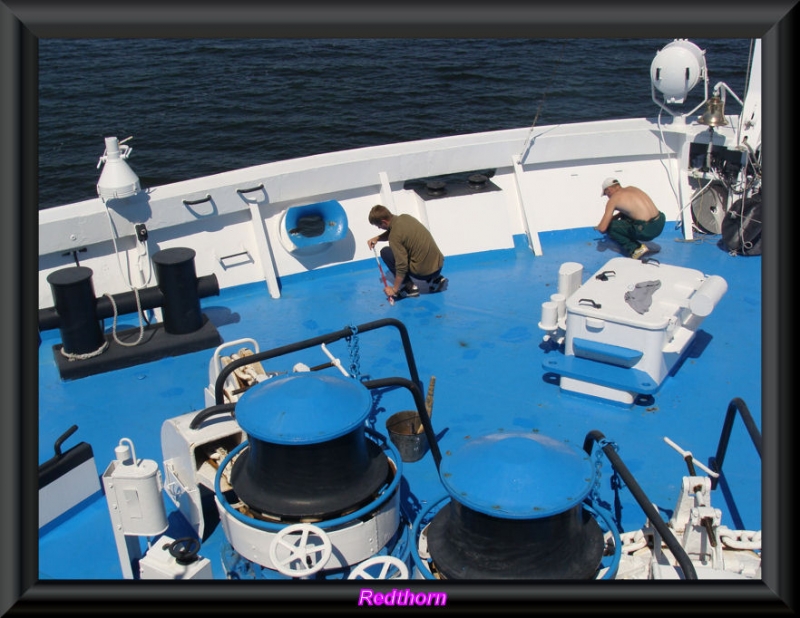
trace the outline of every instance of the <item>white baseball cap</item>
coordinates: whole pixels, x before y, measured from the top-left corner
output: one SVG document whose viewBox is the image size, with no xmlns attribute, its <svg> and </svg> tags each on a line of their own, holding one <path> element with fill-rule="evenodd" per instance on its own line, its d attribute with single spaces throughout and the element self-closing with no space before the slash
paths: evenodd
<svg viewBox="0 0 800 618">
<path fill-rule="evenodd" d="M 617 184 L 619 184 L 619 182 L 616 178 L 612 177 L 608 177 L 603 181 L 602 186 L 602 190 L 601 195 L 605 195 L 605 190 L 611 186 Z"/>
</svg>

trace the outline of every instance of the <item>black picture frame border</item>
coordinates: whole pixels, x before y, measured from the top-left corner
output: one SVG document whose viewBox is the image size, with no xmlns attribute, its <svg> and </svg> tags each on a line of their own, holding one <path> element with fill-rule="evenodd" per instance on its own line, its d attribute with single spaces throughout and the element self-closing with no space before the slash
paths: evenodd
<svg viewBox="0 0 800 618">
<path fill-rule="evenodd" d="M 702 610 L 711 613 L 794 613 L 794 539 L 791 495 L 794 485 L 792 357 L 795 329 L 788 291 L 796 279 L 790 234 L 796 229 L 791 174 L 796 157 L 791 138 L 797 135 L 792 98 L 797 10 L 794 2 L 671 2 L 658 6 L 619 1 L 605 4 L 567 0 L 558 3 L 502 2 L 479 6 L 439 2 L 372 5 L 366 3 L 330 4 L 301 1 L 288 4 L 234 1 L 228 3 L 127 1 L 67 3 L 7 0 L 0 3 L 0 209 L 5 220 L 0 251 L 2 279 L 8 289 L 2 300 L 3 348 L 8 356 L 0 374 L 5 402 L 0 435 L 0 472 L 7 495 L 0 508 L 0 554 L 8 566 L 0 582 L 0 613 L 12 615 L 35 613 L 137 613 L 152 609 L 197 614 L 239 612 L 357 611 L 358 584 L 343 582 L 292 582 L 285 584 L 234 582 L 67 582 L 38 580 L 36 511 L 37 421 L 36 285 L 37 277 L 37 39 L 45 37 L 218 37 L 223 36 L 444 37 L 690 37 L 762 38 L 764 65 L 764 120 L 763 319 L 763 541 L 765 549 L 762 581 L 745 582 L 591 582 L 576 584 L 568 582 L 447 582 L 448 606 L 434 611 L 558 613 Z M 415 581 L 408 586 L 418 591 L 444 589 L 439 582 Z"/>
</svg>

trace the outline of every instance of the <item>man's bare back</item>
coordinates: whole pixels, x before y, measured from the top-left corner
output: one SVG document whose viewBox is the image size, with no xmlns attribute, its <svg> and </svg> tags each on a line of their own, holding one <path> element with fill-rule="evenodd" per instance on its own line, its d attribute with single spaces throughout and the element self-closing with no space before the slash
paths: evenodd
<svg viewBox="0 0 800 618">
<path fill-rule="evenodd" d="M 616 178 L 610 176 L 602 182 L 602 195 L 608 198 L 602 218 L 595 229 L 608 236 L 612 240 L 619 244 L 623 254 L 639 260 L 654 249 L 643 243 L 657 237 L 662 233 L 666 219 L 665 214 L 659 211 L 649 196 L 639 188 L 631 186 L 622 187 Z"/>
<path fill-rule="evenodd" d="M 632 219 L 646 221 L 658 215 L 659 212 L 655 205 L 648 195 L 639 188 L 632 186 L 622 187 L 616 191 L 609 200 L 610 205 L 615 209 L 625 214 Z"/>
<path fill-rule="evenodd" d="M 609 196 L 603 216 L 596 229 L 601 232 L 605 233 L 609 224 L 617 211 L 634 220 L 648 221 L 658 215 L 659 211 L 648 195 L 639 188 L 632 186 L 623 187 L 618 184 L 614 184 L 604 190 L 604 194 Z"/>
</svg>

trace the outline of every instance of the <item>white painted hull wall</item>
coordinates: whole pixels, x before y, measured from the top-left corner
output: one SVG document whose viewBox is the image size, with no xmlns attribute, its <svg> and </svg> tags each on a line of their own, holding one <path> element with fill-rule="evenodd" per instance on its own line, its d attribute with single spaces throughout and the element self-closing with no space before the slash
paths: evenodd
<svg viewBox="0 0 800 618">
<path fill-rule="evenodd" d="M 221 288 L 263 281 L 273 298 L 280 298 L 280 277 L 372 257 L 365 240 L 376 234 L 366 217 L 373 204 L 382 203 L 397 213 L 411 213 L 429 227 L 446 256 L 514 247 L 514 235 L 525 235 L 533 253 L 542 254 L 539 232 L 595 226 L 606 203 L 598 191 L 603 178 L 615 176 L 624 184 L 635 184 L 647 192 L 671 222 L 680 221 L 686 239 L 692 236 L 691 202 L 693 193 L 708 180 L 700 170 L 689 168 L 689 147 L 691 143 L 743 150 L 743 140 L 756 150 L 761 141 L 761 52 L 756 41 L 747 88 L 739 116 L 727 115 L 728 124 L 710 129 L 691 112 L 680 115 L 660 114 L 658 119 L 625 119 L 503 130 L 370 147 L 276 162 L 142 190 L 132 197 L 104 201 L 99 198 L 39 211 L 39 308 L 54 304 L 47 276 L 55 270 L 74 265 L 76 255 L 82 265 L 92 269 L 95 294 L 114 294 L 154 284 L 147 257 L 169 247 L 189 247 L 196 252 L 195 266 L 198 276 L 216 275 Z M 299 250 L 281 237 L 282 222 L 287 209 L 328 200 L 338 200 L 347 215 L 348 233 L 344 239 Z M 502 190 L 424 201 L 412 190 L 403 189 L 405 181 L 496 169 L 491 181 Z M 135 225 L 144 223 L 149 234 L 146 243 L 136 241 Z M 714 89 L 726 94 L 726 86 L 720 82 Z"/>
<path fill-rule="evenodd" d="M 584 123 L 463 135 L 359 149 L 277 162 L 142 190 L 137 196 L 104 202 L 99 198 L 39 212 L 39 308 L 52 306 L 53 300 L 46 278 L 52 271 L 74 265 L 73 251 L 86 248 L 77 255 L 81 265 L 92 269 L 96 295 L 124 292 L 143 283 L 137 272 L 138 254 L 145 249 L 137 245 L 134 226 L 143 222 L 148 229 L 147 253 L 174 247 L 195 249 L 197 276 L 216 275 L 221 288 L 264 281 L 274 299 L 280 295 L 276 282 L 281 277 L 351 261 L 373 259 L 365 241 L 376 233 L 366 218 L 371 207 L 381 202 L 397 213 L 410 213 L 428 225 L 446 256 L 514 247 L 514 235 L 527 235 L 532 251 L 541 253 L 538 232 L 593 226 L 600 220 L 605 202 L 598 191 L 603 178 L 614 175 L 624 184 L 636 184 L 649 194 L 672 222 L 689 215 L 692 191 L 690 173 L 679 154 L 687 142 L 701 141 L 710 130 L 704 125 L 675 123 L 662 125 L 648 118 Z M 286 209 L 331 199 L 339 200 L 348 217 L 348 238 L 326 246 L 290 251 L 281 240 L 280 228 Z M 491 181 L 503 190 L 424 202 L 414 191 L 402 188 L 406 180 L 496 168 Z M 736 117 L 728 126 L 714 128 L 714 144 L 724 136 L 726 148 L 736 147 Z M 109 213 L 115 230 L 124 278 L 114 248 Z M 531 145 L 522 153 L 529 135 Z M 145 280 L 150 266 L 143 265 Z M 688 236 L 692 225 L 683 226 Z"/>
</svg>

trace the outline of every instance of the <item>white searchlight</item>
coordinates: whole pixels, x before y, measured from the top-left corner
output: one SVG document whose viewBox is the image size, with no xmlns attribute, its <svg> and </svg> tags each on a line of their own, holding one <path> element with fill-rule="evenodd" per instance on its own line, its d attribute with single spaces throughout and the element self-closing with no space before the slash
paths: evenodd
<svg viewBox="0 0 800 618">
<path fill-rule="evenodd" d="M 708 79 L 705 58 L 705 52 L 692 42 L 684 39 L 676 39 L 658 52 L 651 64 L 650 72 L 651 78 L 651 95 L 654 102 L 674 117 L 684 118 L 687 114 L 681 116 L 666 106 L 685 103 L 689 93 L 699 82 L 703 82 L 705 91 L 702 103 L 688 114 L 694 113 L 708 98 Z M 662 94 L 664 102 L 659 101 L 656 96 L 656 89 Z"/>
<path fill-rule="evenodd" d="M 106 151 L 100 158 L 97 165 L 98 169 L 104 164 L 97 186 L 97 195 L 105 201 L 115 198 L 125 198 L 135 195 L 141 190 L 139 178 L 126 162 L 133 149 L 121 142 L 115 137 L 105 137 Z"/>
</svg>

